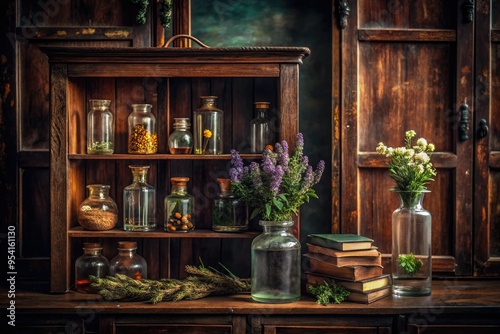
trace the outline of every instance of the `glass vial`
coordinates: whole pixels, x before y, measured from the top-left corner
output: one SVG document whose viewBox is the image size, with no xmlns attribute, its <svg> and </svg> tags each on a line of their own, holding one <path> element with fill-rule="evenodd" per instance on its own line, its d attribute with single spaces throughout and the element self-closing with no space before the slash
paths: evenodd
<svg viewBox="0 0 500 334">
<path fill-rule="evenodd" d="M 194 124 L 193 128 L 194 134 L 194 150 L 195 154 L 202 154 L 215 155 L 222 154 L 223 148 L 223 111 L 216 107 L 217 96 L 201 96 L 202 104 L 200 108 L 194 110 Z"/>
<path fill-rule="evenodd" d="M 231 180 L 227 178 L 217 178 L 217 182 L 219 183 L 220 191 L 214 199 L 213 206 L 212 229 L 218 232 L 234 232 L 243 231 L 248 229 L 248 221 L 246 215 L 246 205 L 242 200 L 231 192 Z"/>
<path fill-rule="evenodd" d="M 189 118 L 174 118 L 174 131 L 170 134 L 168 142 L 170 154 L 191 154 L 193 147 L 193 137 L 190 131 L 190 122 Z"/>
<path fill-rule="evenodd" d="M 400 201 L 400 206 L 392 213 L 392 261 L 391 265 L 392 273 L 392 294 L 398 296 L 424 296 L 431 295 L 432 283 L 432 255 L 431 251 L 432 239 L 432 218 L 430 213 L 422 207 L 423 198 L 426 191 L 410 192 L 412 191 L 394 191 L 398 194 Z"/>
<path fill-rule="evenodd" d="M 299 300 L 301 295 L 301 274 L 300 257 L 301 249 L 300 242 L 289 232 L 289 228 L 293 225 L 293 221 L 260 221 L 260 224 L 263 228 L 263 233 L 256 237 L 253 241 L 251 247 L 251 296 L 253 300 L 265 303 L 287 303 Z"/>
<path fill-rule="evenodd" d="M 150 231 L 156 229 L 156 195 L 155 188 L 147 183 L 147 173 L 150 166 L 132 166 L 134 165 L 128 167 L 131 169 L 133 180 L 132 184 L 124 188 L 123 195 L 124 217 L 124 230 L 129 231 Z"/>
<path fill-rule="evenodd" d="M 187 232 L 192 230 L 195 228 L 194 217 L 194 196 L 193 196 L 187 192 L 187 183 L 190 179 L 187 177 L 172 177 L 171 180 L 172 188 L 171 193 L 165 197 L 164 204 L 165 212 L 164 229 L 169 232 Z"/>
<path fill-rule="evenodd" d="M 114 151 L 114 118 L 109 108 L 111 101 L 109 100 L 91 99 L 89 102 L 89 112 L 87 116 L 87 154 L 112 154 Z"/>
<path fill-rule="evenodd" d="M 118 219 L 118 209 L 116 203 L 109 195 L 110 186 L 102 184 L 93 184 L 86 187 L 89 192 L 88 196 L 80 205 L 77 215 L 78 223 L 84 228 L 88 230 L 108 230 L 113 228 L 116 226 Z"/>
<path fill-rule="evenodd" d="M 102 248 L 101 244 L 97 243 L 83 243 L 83 254 L 75 261 L 75 273 L 76 291 L 83 293 L 98 293 L 98 289 L 91 287 L 90 275 L 100 278 L 104 278 L 109 275 L 109 263 L 106 257 L 101 254 Z"/>
<path fill-rule="evenodd" d="M 272 124 L 268 114 L 270 102 L 255 102 L 256 118 L 253 119 L 250 124 L 251 132 L 251 153 L 262 153 L 267 145 L 274 145 L 274 136 Z"/>
<path fill-rule="evenodd" d="M 144 258 L 137 254 L 137 242 L 125 241 L 127 242 L 121 241 L 123 242 L 118 242 L 118 255 L 111 259 L 109 266 L 110 266 L 110 275 L 114 276 L 117 274 L 122 274 L 137 280 L 146 279 L 147 277 L 147 264 Z"/>
<path fill-rule="evenodd" d="M 152 105 L 150 104 L 132 104 L 133 111 L 128 118 L 128 153 L 135 154 L 153 154 L 157 153 L 158 147 L 158 143 L 156 129 L 156 121 L 155 117 L 151 111 Z"/>
</svg>

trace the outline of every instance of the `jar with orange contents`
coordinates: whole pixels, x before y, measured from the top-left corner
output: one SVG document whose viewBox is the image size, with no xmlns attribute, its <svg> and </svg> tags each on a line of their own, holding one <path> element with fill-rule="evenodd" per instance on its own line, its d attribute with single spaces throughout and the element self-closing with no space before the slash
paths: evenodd
<svg viewBox="0 0 500 334">
<path fill-rule="evenodd" d="M 172 188 L 171 193 L 165 197 L 164 204 L 165 213 L 164 222 L 164 230 L 170 232 L 187 232 L 192 230 L 195 228 L 194 219 L 194 196 L 193 196 L 187 192 L 187 183 L 190 179 L 187 177 L 172 177 L 171 180 Z"/>
<path fill-rule="evenodd" d="M 136 253 L 138 243 L 129 241 L 118 242 L 118 255 L 113 258 L 110 262 L 110 275 L 114 276 L 117 274 L 122 274 L 137 280 L 146 279 L 147 277 L 147 264 L 144 258 Z"/>
</svg>

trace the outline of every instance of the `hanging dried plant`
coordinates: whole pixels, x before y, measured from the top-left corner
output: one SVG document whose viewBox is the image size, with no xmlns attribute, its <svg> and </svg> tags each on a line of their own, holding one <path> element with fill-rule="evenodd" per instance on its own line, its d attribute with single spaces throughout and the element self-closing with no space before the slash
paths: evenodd
<svg viewBox="0 0 500 334">
<path fill-rule="evenodd" d="M 171 24 L 172 8 L 172 0 L 159 0 L 161 7 L 161 12 L 160 19 L 161 23 L 165 28 L 169 28 Z M 149 4 L 149 0 L 131 0 L 131 2 L 138 5 L 139 9 L 136 17 L 136 21 L 138 24 L 142 24 L 146 23 L 146 15 Z"/>
</svg>

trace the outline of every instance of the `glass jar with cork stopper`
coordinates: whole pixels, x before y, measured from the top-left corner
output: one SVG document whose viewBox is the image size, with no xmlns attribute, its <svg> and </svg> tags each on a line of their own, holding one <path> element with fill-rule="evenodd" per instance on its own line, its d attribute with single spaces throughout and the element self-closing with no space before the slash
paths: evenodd
<svg viewBox="0 0 500 334">
<path fill-rule="evenodd" d="M 231 192 L 231 180 L 227 178 L 217 178 L 217 182 L 219 183 L 220 191 L 214 199 L 213 206 L 212 229 L 218 232 L 234 232 L 243 231 L 248 229 L 248 222 L 246 214 L 246 205 L 241 199 Z"/>
<path fill-rule="evenodd" d="M 171 180 L 172 188 L 171 193 L 165 197 L 164 204 L 165 213 L 164 226 L 165 231 L 172 232 L 187 232 L 192 230 L 195 228 L 194 219 L 194 196 L 193 196 L 187 192 L 187 183 L 190 179 L 187 177 L 172 177 Z"/>
<path fill-rule="evenodd" d="M 76 291 L 83 293 L 98 293 L 98 289 L 91 287 L 90 275 L 94 276 L 98 278 L 104 278 L 109 275 L 109 260 L 101 254 L 102 246 L 100 243 L 83 243 L 83 254 L 75 262 L 75 275 Z"/>
<path fill-rule="evenodd" d="M 190 122 L 189 118 L 174 118 L 174 131 L 170 135 L 168 140 L 169 150 L 171 154 L 191 154 L 193 147 L 193 137 L 190 131 Z"/>
<path fill-rule="evenodd" d="M 137 242 L 129 241 L 122 241 L 118 243 L 118 254 L 111 260 L 109 264 L 110 268 L 110 275 L 114 277 L 117 273 L 122 274 L 137 280 L 146 279 L 147 277 L 147 264 L 144 258 L 137 253 Z"/>
<path fill-rule="evenodd" d="M 255 117 L 250 123 L 251 137 L 251 153 L 262 153 L 267 145 L 274 145 L 274 136 L 272 122 L 269 116 L 269 110 L 270 102 L 255 102 L 256 119 Z"/>
</svg>

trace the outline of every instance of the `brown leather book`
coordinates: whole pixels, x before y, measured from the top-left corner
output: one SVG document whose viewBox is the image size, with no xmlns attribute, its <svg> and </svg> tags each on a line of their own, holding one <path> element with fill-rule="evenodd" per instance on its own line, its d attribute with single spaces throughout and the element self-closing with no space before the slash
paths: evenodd
<svg viewBox="0 0 500 334">
<path fill-rule="evenodd" d="M 303 255 L 309 259 L 309 271 L 314 273 L 318 273 L 354 281 L 358 281 L 382 275 L 383 271 L 383 266 L 345 266 L 341 267 L 331 263 L 324 261 L 313 256 L 309 253 Z"/>
</svg>

